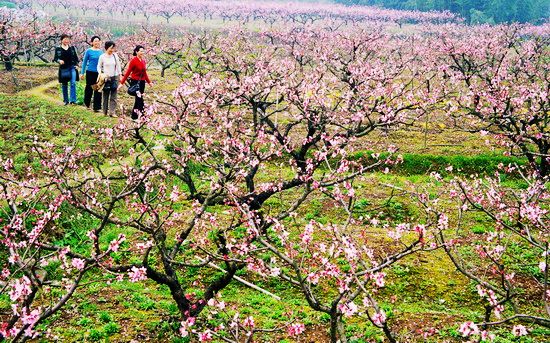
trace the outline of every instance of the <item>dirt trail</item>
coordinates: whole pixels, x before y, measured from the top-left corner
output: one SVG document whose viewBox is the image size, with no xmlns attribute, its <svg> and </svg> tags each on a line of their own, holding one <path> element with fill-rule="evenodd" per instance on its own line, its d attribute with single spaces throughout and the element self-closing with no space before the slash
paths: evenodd
<svg viewBox="0 0 550 343">
<path fill-rule="evenodd" d="M 26 95 L 35 96 L 53 103 L 58 104 L 63 104 L 62 100 L 58 97 L 55 97 L 47 93 L 47 90 L 51 88 L 57 87 L 59 83 L 57 79 L 44 84 L 39 85 L 39 86 L 22 91 L 21 91 L 16 94 L 22 95 Z"/>
</svg>

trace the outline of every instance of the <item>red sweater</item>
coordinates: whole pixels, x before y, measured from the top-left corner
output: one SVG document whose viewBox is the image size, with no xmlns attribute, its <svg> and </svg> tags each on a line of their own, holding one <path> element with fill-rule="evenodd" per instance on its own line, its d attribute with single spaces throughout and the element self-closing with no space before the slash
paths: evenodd
<svg viewBox="0 0 550 343">
<path fill-rule="evenodd" d="M 120 82 L 123 85 L 129 76 L 132 80 L 144 80 L 150 84 L 151 82 L 148 76 L 146 69 L 146 64 L 145 60 L 141 60 L 137 57 L 133 57 L 130 61 L 126 72 Z"/>
</svg>

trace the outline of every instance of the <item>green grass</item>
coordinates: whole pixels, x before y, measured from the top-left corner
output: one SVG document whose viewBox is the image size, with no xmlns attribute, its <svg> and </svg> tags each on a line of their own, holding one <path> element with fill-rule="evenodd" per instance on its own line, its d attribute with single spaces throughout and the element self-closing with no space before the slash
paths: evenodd
<svg viewBox="0 0 550 343">
<path fill-rule="evenodd" d="M 83 105 L 84 103 L 84 95 L 85 83 L 83 82 L 76 82 L 76 89 L 77 93 L 76 96 L 77 100 L 76 104 L 79 105 Z M 62 98 L 62 87 L 60 83 L 59 88 L 59 93 Z M 69 90 L 69 96 L 70 94 L 70 87 L 68 84 Z"/>
<path fill-rule="evenodd" d="M 407 153 L 402 154 L 403 162 L 391 167 L 391 172 L 406 175 L 425 175 L 435 171 L 443 175 L 454 174 L 461 174 L 468 175 L 472 174 L 491 175 L 499 170 L 499 165 L 508 166 L 509 164 L 521 166 L 527 165 L 527 161 L 525 158 L 513 157 L 509 157 L 501 155 L 487 154 L 482 154 L 470 156 L 460 155 L 448 155 L 416 154 Z M 352 155 L 352 159 L 357 160 L 365 160 L 367 164 L 374 161 L 371 156 L 373 152 L 369 151 L 358 151 Z M 384 159 L 390 156 L 386 153 L 380 154 L 380 159 Z M 453 171 L 449 173 L 446 169 L 451 166 Z"/>
<path fill-rule="evenodd" d="M 110 127 L 115 123 L 112 118 L 97 115 L 80 106 L 59 106 L 38 98 L 26 95 L 8 95 L 0 93 L 0 156 L 6 158 L 13 158 L 16 171 L 21 172 L 28 166 L 39 169 L 40 163 L 31 153 L 35 136 L 39 141 L 47 141 L 62 147 L 74 143 L 78 136 L 77 147 L 84 149 L 94 147 L 97 142 L 97 136 L 91 133 L 91 128 Z"/>
</svg>

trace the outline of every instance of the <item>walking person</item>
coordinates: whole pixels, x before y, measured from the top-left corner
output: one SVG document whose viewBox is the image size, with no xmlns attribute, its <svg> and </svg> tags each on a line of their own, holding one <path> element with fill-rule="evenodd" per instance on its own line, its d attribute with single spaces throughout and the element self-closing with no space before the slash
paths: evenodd
<svg viewBox="0 0 550 343">
<path fill-rule="evenodd" d="M 121 71 L 121 65 L 120 60 L 116 53 L 116 44 L 112 41 L 107 41 L 104 46 L 106 51 L 99 57 L 98 64 L 98 72 L 105 74 L 106 80 L 102 90 L 103 94 L 103 112 L 105 115 L 114 116 L 116 115 L 117 98 L 117 93 Z"/>
<path fill-rule="evenodd" d="M 98 77 L 98 70 L 97 68 L 100 56 L 104 53 L 101 49 L 101 39 L 97 36 L 92 36 L 91 41 L 92 47 L 86 50 L 82 63 L 81 74 L 86 79 L 86 85 L 84 93 L 84 105 L 89 109 L 91 105 L 93 96 L 93 105 L 92 107 L 94 112 L 98 112 L 101 110 L 102 94 L 92 89 L 92 85 L 96 84 Z"/>
<path fill-rule="evenodd" d="M 122 86 L 128 78 L 130 85 L 129 90 L 136 89 L 136 83 L 139 87 L 134 96 L 135 100 L 131 115 L 131 119 L 138 119 L 139 116 L 143 114 L 144 108 L 144 101 L 143 97 L 145 89 L 145 82 L 152 88 L 152 84 L 147 73 L 147 69 L 146 62 L 144 58 L 145 52 L 145 48 L 141 45 L 137 45 L 133 52 L 133 57 L 130 61 L 127 69 L 120 83 L 119 88 Z"/>
<path fill-rule="evenodd" d="M 61 45 L 55 49 L 54 62 L 59 64 L 58 78 L 62 86 L 62 92 L 64 104 L 76 104 L 77 99 L 76 94 L 76 83 L 79 79 L 76 69 L 79 61 L 75 46 L 70 45 L 71 41 L 70 36 L 66 34 L 62 34 L 60 38 L 61 40 Z M 70 96 L 69 93 L 68 84 L 70 84 Z"/>
</svg>

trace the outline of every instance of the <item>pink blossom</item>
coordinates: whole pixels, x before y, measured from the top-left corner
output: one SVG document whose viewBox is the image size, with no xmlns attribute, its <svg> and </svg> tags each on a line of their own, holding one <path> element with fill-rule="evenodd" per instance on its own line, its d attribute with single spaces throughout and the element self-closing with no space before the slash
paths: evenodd
<svg viewBox="0 0 550 343">
<path fill-rule="evenodd" d="M 489 332 L 485 330 L 481 332 L 481 340 L 484 341 L 488 341 L 492 342 L 496 338 L 495 334 L 489 333 Z"/>
<path fill-rule="evenodd" d="M 186 320 L 181 322 L 181 325 L 179 331 L 181 336 L 183 337 L 187 337 L 189 334 L 189 330 L 195 323 L 195 319 L 194 317 L 190 317 Z"/>
<path fill-rule="evenodd" d="M 315 273 L 311 272 L 313 273 L 308 274 L 307 279 L 308 282 L 310 282 L 315 285 L 319 283 L 320 277 L 321 276 L 317 273 Z"/>
<path fill-rule="evenodd" d="M 478 326 L 474 323 L 470 321 L 463 323 L 460 327 L 458 331 L 462 334 L 463 337 L 467 337 L 471 335 L 475 335 L 480 333 Z"/>
<path fill-rule="evenodd" d="M 309 244 L 310 243 L 312 239 L 312 235 L 314 230 L 314 221 L 311 221 L 311 222 L 307 224 L 302 234 L 300 234 L 300 238 L 302 239 L 302 243 L 307 244 Z"/>
<path fill-rule="evenodd" d="M 208 330 L 202 333 L 199 333 L 198 336 L 199 342 L 208 342 L 212 340 L 212 335 L 210 331 Z"/>
<path fill-rule="evenodd" d="M 194 317 L 190 317 L 185 321 L 188 327 L 190 327 L 194 325 L 196 321 L 196 318 Z"/>
<path fill-rule="evenodd" d="M 9 270 L 10 269 L 4 268 L 2 271 L 1 275 L 0 273 L 0 278 L 3 279 L 7 279 L 11 274 Z"/>
<path fill-rule="evenodd" d="M 380 287 L 384 287 L 385 285 L 385 281 L 384 279 L 386 275 L 386 273 L 382 272 L 379 272 L 375 273 L 373 277 L 374 277 L 375 282 L 376 286 Z"/>
<path fill-rule="evenodd" d="M 11 289 L 9 292 L 10 299 L 13 301 L 16 301 L 23 298 L 31 293 L 31 283 L 29 279 L 25 276 L 21 277 L 23 278 L 17 279 L 12 283 Z"/>
<path fill-rule="evenodd" d="M 277 267 L 274 267 L 270 269 L 270 276 L 275 277 L 279 276 L 281 273 L 281 269 Z"/>
<path fill-rule="evenodd" d="M 368 297 L 364 297 L 362 303 L 364 307 L 368 307 L 372 306 L 372 302 L 371 301 Z"/>
<path fill-rule="evenodd" d="M 147 279 L 146 272 L 146 268 L 144 267 L 136 268 L 138 267 L 133 266 L 128 274 L 129 277 L 131 282 L 135 282 L 142 281 Z"/>
<path fill-rule="evenodd" d="M 172 192 L 171 192 L 170 196 L 170 200 L 173 202 L 177 202 L 180 198 L 182 194 L 181 193 L 177 186 L 173 186 Z"/>
<path fill-rule="evenodd" d="M 126 239 L 124 234 L 120 234 L 118 238 L 117 239 L 110 242 L 109 249 L 110 250 L 114 252 L 117 252 L 121 243 L 125 241 L 125 239 Z"/>
<path fill-rule="evenodd" d="M 425 230 L 425 225 L 419 224 L 414 227 L 415 233 L 416 231 L 420 238 L 422 238 L 425 234 L 426 228 Z"/>
<path fill-rule="evenodd" d="M 8 171 L 12 169 L 14 165 L 13 162 L 13 160 L 9 159 L 8 159 L 3 162 L 3 167 L 5 171 Z"/>
<path fill-rule="evenodd" d="M 186 329 L 188 328 L 180 327 L 179 332 L 181 336 L 181 337 L 185 337 L 189 336 L 189 331 Z"/>
<path fill-rule="evenodd" d="M 142 253 L 143 253 L 149 248 L 153 246 L 153 241 L 151 240 L 148 241 L 143 243 L 144 242 L 137 243 L 136 246 L 140 251 Z"/>
<path fill-rule="evenodd" d="M 92 231 L 88 231 L 86 235 L 89 238 L 93 241 L 94 241 L 98 238 L 97 237 L 94 230 L 90 230 Z"/>
<path fill-rule="evenodd" d="M 223 310 L 224 310 L 226 306 L 225 302 L 221 301 L 219 302 L 218 302 L 216 306 L 217 306 L 218 309 Z"/>
<path fill-rule="evenodd" d="M 250 317 L 245 318 L 243 322 L 243 325 L 250 328 L 254 328 L 255 324 L 254 322 L 254 318 L 252 316 L 248 316 Z"/>
<path fill-rule="evenodd" d="M 71 263 L 73 267 L 79 270 L 83 270 L 85 266 L 85 261 L 82 259 L 78 258 L 74 258 Z"/>
<path fill-rule="evenodd" d="M 18 254 L 14 252 L 12 252 L 9 257 L 8 260 L 8 261 L 10 264 L 14 264 L 18 261 L 19 261 L 20 258 Z"/>
<path fill-rule="evenodd" d="M 498 304 L 498 300 L 496 295 L 494 291 L 490 290 L 487 291 L 489 303 L 493 306 L 497 306 Z"/>
<path fill-rule="evenodd" d="M 442 230 L 444 230 L 448 228 L 449 224 L 449 220 L 447 215 L 443 214 L 441 214 L 438 219 L 438 228 Z"/>
<path fill-rule="evenodd" d="M 536 204 L 523 204 L 521 208 L 520 209 L 520 215 L 525 218 L 526 218 L 534 224 L 536 224 L 540 221 L 542 220 L 542 216 L 546 214 L 547 210 L 542 209 L 541 207 Z"/>
<path fill-rule="evenodd" d="M 528 334 L 528 332 L 525 326 L 521 325 L 517 325 L 513 327 L 512 331 L 513 335 L 518 337 L 520 336 L 524 336 Z"/>
<path fill-rule="evenodd" d="M 341 304 L 339 305 L 339 309 L 343 314 L 346 317 L 350 317 L 354 315 L 354 314 L 358 312 L 358 308 L 356 304 L 354 302 L 350 302 L 346 304 Z"/>
<path fill-rule="evenodd" d="M 305 331 L 305 325 L 301 323 L 297 323 L 289 326 L 287 332 L 289 336 L 297 336 L 301 334 Z"/>
<path fill-rule="evenodd" d="M 504 310 L 504 306 L 502 305 L 498 305 L 494 307 L 494 312 L 496 317 L 499 318 L 501 317 L 501 314 Z"/>
<path fill-rule="evenodd" d="M 21 318 L 22 323 L 31 327 L 37 322 L 40 317 L 40 311 L 37 309 L 36 309 L 31 312 L 27 314 L 23 314 Z"/>
<path fill-rule="evenodd" d="M 402 223 L 397 225 L 394 231 L 389 231 L 388 234 L 389 237 L 395 240 L 397 240 L 401 238 L 403 233 L 409 231 L 410 229 L 410 225 L 407 223 Z"/>
<path fill-rule="evenodd" d="M 382 326 L 386 321 L 386 316 L 385 312 L 381 309 L 375 313 L 372 318 L 373 323 L 378 326 Z"/>
</svg>

